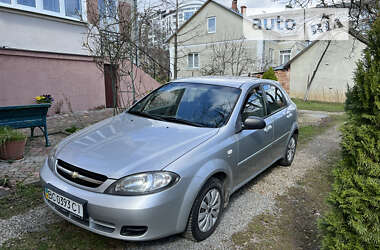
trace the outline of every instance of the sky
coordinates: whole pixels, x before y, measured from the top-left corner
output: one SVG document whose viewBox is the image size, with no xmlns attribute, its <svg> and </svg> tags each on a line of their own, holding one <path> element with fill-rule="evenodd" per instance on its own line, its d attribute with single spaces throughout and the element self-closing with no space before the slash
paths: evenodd
<svg viewBox="0 0 380 250">
<path fill-rule="evenodd" d="M 285 6 L 288 1 L 289 0 L 238 0 L 238 4 L 239 10 L 241 5 L 245 3 L 245 5 L 249 8 L 281 8 L 285 7 Z M 141 3 L 140 4 L 147 5 L 154 5 L 158 2 L 162 2 L 162 0 L 136 0 Z M 231 7 L 232 3 L 232 0 L 214 0 L 226 6 L 227 7 Z M 167 1 L 174 2 L 174 0 L 173 0 L 169 0 Z M 142 6 L 140 5 L 140 9 Z"/>
<path fill-rule="evenodd" d="M 242 4 L 246 3 L 244 4 L 249 8 L 270 8 L 274 7 L 275 8 L 284 7 L 288 1 L 286 0 L 279 0 L 275 1 L 269 0 L 238 0 L 238 4 L 239 8 Z M 218 2 L 225 5 L 225 6 L 230 7 L 232 3 L 232 0 L 215 0 Z"/>
</svg>

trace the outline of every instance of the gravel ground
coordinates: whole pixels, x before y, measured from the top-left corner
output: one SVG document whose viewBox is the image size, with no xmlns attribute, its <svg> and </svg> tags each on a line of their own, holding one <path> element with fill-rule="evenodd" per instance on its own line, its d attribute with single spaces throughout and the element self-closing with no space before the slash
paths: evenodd
<svg viewBox="0 0 380 250">
<path fill-rule="evenodd" d="M 217 229 L 211 237 L 200 243 L 195 243 L 184 239 L 178 236 L 175 236 L 160 240 L 140 243 L 126 243 L 126 249 L 224 249 L 230 249 L 235 247 L 231 241 L 231 237 L 233 233 L 241 231 L 246 228 L 252 217 L 259 215 L 265 212 L 275 212 L 275 197 L 284 193 L 290 187 L 296 184 L 297 181 L 301 179 L 308 170 L 313 168 L 320 163 L 320 159 L 328 155 L 329 153 L 339 149 L 339 142 L 340 140 L 337 126 L 329 129 L 324 133 L 316 137 L 306 145 L 298 148 L 293 164 L 289 167 L 273 166 L 254 180 L 249 183 L 232 195 L 230 202 Z"/>
<path fill-rule="evenodd" d="M 54 223 L 62 219 L 54 214 L 54 212 L 49 209 L 45 205 L 33 209 L 24 214 L 17 215 L 12 217 L 8 219 L 0 219 L 0 246 L 6 241 L 12 238 L 20 237 L 23 233 L 36 231 L 43 230 L 45 225 L 50 223 Z"/>
<path fill-rule="evenodd" d="M 273 166 L 258 177 L 233 194 L 219 226 L 213 235 L 203 242 L 196 243 L 186 240 L 179 236 L 174 236 L 159 240 L 139 243 L 127 242 L 126 249 L 205 249 L 227 249 L 234 248 L 231 238 L 232 234 L 243 230 L 246 228 L 251 218 L 265 212 L 274 212 L 275 197 L 286 192 L 288 188 L 296 184 L 308 170 L 313 168 L 319 164 L 320 160 L 330 152 L 339 148 L 339 134 L 336 127 L 329 129 L 324 133 L 312 139 L 309 143 L 298 148 L 292 167 L 287 167 Z M 61 220 L 44 205 L 24 214 L 15 216 L 5 220 L 0 220 L 0 245 L 8 239 L 19 237 L 25 232 L 39 230 L 43 229 L 43 225 Z"/>
</svg>

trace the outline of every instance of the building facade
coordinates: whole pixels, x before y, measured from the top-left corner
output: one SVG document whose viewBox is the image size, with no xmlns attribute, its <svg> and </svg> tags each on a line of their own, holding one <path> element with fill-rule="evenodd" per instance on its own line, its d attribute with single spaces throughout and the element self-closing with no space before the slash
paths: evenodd
<svg viewBox="0 0 380 250">
<path fill-rule="evenodd" d="M 93 59 L 82 46 L 88 29 L 88 25 L 91 18 L 87 10 L 92 9 L 98 9 L 99 0 L 0 0 L 0 106 L 33 104 L 35 95 L 50 94 L 56 99 L 48 113 L 53 113 L 60 109 L 64 111 L 73 110 L 86 110 L 101 106 L 105 106 L 107 102 L 106 97 L 107 81 L 102 71 L 98 69 Z M 139 71 L 137 78 L 147 91 L 158 86 L 157 82 L 152 79 L 143 72 Z"/>
<path fill-rule="evenodd" d="M 290 76 L 290 93 L 291 97 L 302 98 L 306 97 L 310 100 L 314 100 L 328 102 L 344 102 L 346 98 L 345 94 L 348 86 L 352 87 L 354 83 L 353 79 L 357 61 L 363 56 L 363 50 L 366 46 L 365 41 L 349 35 L 349 40 L 315 41 L 285 65 L 285 68 L 289 68 Z M 306 89 L 310 82 L 309 90 Z"/>
<path fill-rule="evenodd" d="M 157 39 L 156 34 L 159 33 L 163 33 L 163 37 L 166 38 L 171 35 L 175 31 L 176 27 L 176 10 L 177 9 L 173 8 L 163 10 L 161 9 L 157 10 L 152 18 L 152 28 L 155 30 L 150 33 L 150 38 L 154 43 Z M 179 27 L 187 21 L 207 0 L 184 0 L 179 2 L 178 17 L 178 23 Z"/>
<path fill-rule="evenodd" d="M 231 8 L 212 0 L 208 0 L 194 15 L 181 26 L 178 32 L 178 41 L 177 45 L 178 49 L 178 77 L 186 77 L 204 75 L 247 75 L 262 71 L 271 66 L 278 66 L 286 63 L 308 44 L 303 41 L 284 41 L 246 40 L 244 34 L 243 22 L 250 22 L 244 15 L 245 6 L 242 6 L 240 12 L 237 8 L 237 0 L 232 0 Z M 174 72 L 174 34 L 168 40 L 170 49 L 171 71 Z"/>
</svg>

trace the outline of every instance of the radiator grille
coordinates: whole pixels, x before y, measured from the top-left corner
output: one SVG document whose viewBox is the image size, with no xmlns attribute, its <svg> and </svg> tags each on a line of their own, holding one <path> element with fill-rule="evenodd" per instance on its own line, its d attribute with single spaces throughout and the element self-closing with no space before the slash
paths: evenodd
<svg viewBox="0 0 380 250">
<path fill-rule="evenodd" d="M 64 178 L 72 182 L 88 187 L 96 188 L 102 184 L 107 180 L 107 176 L 106 176 L 96 173 L 79 168 L 70 164 L 59 159 L 58 158 L 56 169 L 58 174 L 62 176 Z"/>
</svg>

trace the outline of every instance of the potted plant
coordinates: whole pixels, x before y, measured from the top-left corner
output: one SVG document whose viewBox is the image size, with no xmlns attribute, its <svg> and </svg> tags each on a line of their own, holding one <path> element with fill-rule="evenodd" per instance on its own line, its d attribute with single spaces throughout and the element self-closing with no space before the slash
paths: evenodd
<svg viewBox="0 0 380 250">
<path fill-rule="evenodd" d="M 18 160 L 23 158 L 24 154 L 25 146 L 27 136 L 22 133 L 12 128 L 6 127 L 0 127 L 0 159 L 5 160 Z"/>
<path fill-rule="evenodd" d="M 43 95 L 37 96 L 34 98 L 36 103 L 40 104 L 43 103 L 50 103 L 50 104 L 54 101 L 53 97 L 49 94 L 45 94 Z"/>
</svg>

